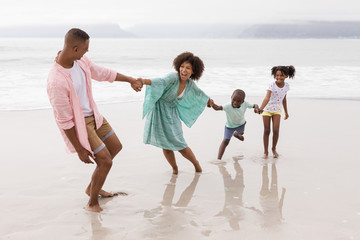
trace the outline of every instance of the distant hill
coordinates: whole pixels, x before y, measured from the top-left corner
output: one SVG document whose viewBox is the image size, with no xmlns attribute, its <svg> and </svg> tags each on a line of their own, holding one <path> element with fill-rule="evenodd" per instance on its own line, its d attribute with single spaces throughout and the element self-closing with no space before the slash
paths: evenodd
<svg viewBox="0 0 360 240">
<path fill-rule="evenodd" d="M 86 31 L 91 37 L 114 38 L 360 38 L 360 22 L 300 22 L 296 23 L 272 24 L 257 24 L 253 25 L 235 24 L 143 24 L 132 27 L 125 30 L 121 28 L 116 24 L 104 24 L 69 26 L 62 25 L 48 26 L 38 26 L 0 27 L 0 37 L 63 37 L 68 30 L 73 27 L 77 27 Z"/>
<path fill-rule="evenodd" d="M 167 24 L 156 24 L 138 25 L 126 30 L 140 37 L 147 38 L 360 38 L 360 22 L 299 22 L 297 23 L 271 24 L 241 25 L 241 24 Z"/>
<path fill-rule="evenodd" d="M 240 38 L 360 38 L 360 22 L 308 22 L 306 23 L 280 24 L 264 24 L 254 25 L 245 30 L 237 36 Z"/>
<path fill-rule="evenodd" d="M 96 24 L 92 25 L 71 25 L 73 26 L 65 25 L 60 25 L 28 26 L 6 27 L 0 27 L 0 37 L 46 37 L 63 37 L 69 29 L 76 27 L 82 29 L 88 33 L 92 37 L 115 38 L 133 38 L 137 36 L 134 34 L 123 30 L 116 24 Z"/>
<path fill-rule="evenodd" d="M 239 34 L 240 34 L 251 25 L 231 24 L 141 24 L 127 29 L 127 31 L 131 32 L 142 38 L 237 38 Z"/>
</svg>

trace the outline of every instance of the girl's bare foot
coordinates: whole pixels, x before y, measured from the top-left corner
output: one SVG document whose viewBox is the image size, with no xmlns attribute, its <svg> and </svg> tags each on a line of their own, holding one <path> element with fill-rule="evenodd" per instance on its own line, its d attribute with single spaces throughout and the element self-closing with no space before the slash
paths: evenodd
<svg viewBox="0 0 360 240">
<path fill-rule="evenodd" d="M 273 154 L 274 158 L 278 158 L 279 156 L 279 155 L 276 150 L 277 149 L 272 149 Z"/>
<path fill-rule="evenodd" d="M 90 206 L 89 204 L 84 208 L 87 210 L 91 212 L 98 212 L 98 213 L 102 211 L 103 210 L 98 204 L 96 205 Z"/>
<path fill-rule="evenodd" d="M 236 131 L 234 131 L 233 136 L 240 140 L 240 141 L 244 141 L 244 136 L 240 134 Z"/>
</svg>

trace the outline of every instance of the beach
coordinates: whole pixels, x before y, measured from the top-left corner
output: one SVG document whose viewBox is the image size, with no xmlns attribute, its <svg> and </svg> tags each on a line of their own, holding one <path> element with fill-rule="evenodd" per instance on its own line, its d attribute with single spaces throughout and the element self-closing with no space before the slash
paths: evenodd
<svg viewBox="0 0 360 240">
<path fill-rule="evenodd" d="M 0 111 L 2 140 L 1 145 L 2 153 L 0 173 L 1 182 L 0 201 L 2 215 L 0 219 L 0 239 L 278 239 L 360 239 L 360 191 L 358 191 L 360 162 L 358 155 L 360 129 L 358 125 L 359 100 L 292 98 L 288 97 L 289 120 L 281 120 L 280 135 L 278 146 L 279 158 L 262 159 L 263 152 L 262 135 L 263 129 L 262 118 L 248 109 L 246 115 L 245 142 L 233 138 L 226 150 L 221 165 L 216 159 L 218 148 L 223 138 L 225 113 L 206 108 L 192 128 L 183 127 L 185 139 L 201 163 L 203 173 L 195 174 L 192 164 L 176 153 L 179 170 L 178 176 L 174 176 L 160 149 L 143 143 L 142 138 L 144 122 L 142 118 L 142 101 L 99 105 L 99 110 L 111 124 L 123 145 L 123 149 L 116 158 L 103 188 L 108 191 L 127 192 L 127 196 L 99 199 L 104 211 L 98 214 L 83 210 L 88 198 L 84 191 L 90 180 L 95 165 L 84 165 L 75 154 L 68 154 L 54 119 L 52 109 L 20 111 Z M 230 96 L 212 96 L 217 104 L 226 104 Z M 262 97 L 247 97 L 247 101 L 261 105 Z"/>
</svg>

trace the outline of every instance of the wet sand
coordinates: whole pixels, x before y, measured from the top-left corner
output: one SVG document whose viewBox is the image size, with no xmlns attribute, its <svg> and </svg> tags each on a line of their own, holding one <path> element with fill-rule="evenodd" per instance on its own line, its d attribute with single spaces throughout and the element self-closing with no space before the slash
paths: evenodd
<svg viewBox="0 0 360 240">
<path fill-rule="evenodd" d="M 114 161 L 113 167 L 104 186 L 105 191 L 126 191 L 129 195 L 99 200 L 104 210 L 101 214 L 87 212 L 84 208 L 88 199 L 84 192 L 94 167 L 80 162 L 74 154 L 68 155 L 50 110 L 26 111 L 0 111 L 2 140 L 1 145 L 2 152 L 0 174 L 1 185 L 0 198 L 1 211 L 0 224 L 0 239 L 7 239 L 257 239 L 317 239 L 360 239 L 360 205 L 359 176 L 360 163 L 358 155 L 360 130 L 358 123 L 360 101 L 322 99 L 294 99 L 289 96 L 288 103 L 290 118 L 281 122 L 278 150 L 281 156 L 277 159 L 269 158 L 266 162 L 261 158 L 263 151 L 262 137 L 263 127 L 261 117 L 248 110 L 246 116 L 245 142 L 233 138 L 226 150 L 221 165 L 216 162 L 217 151 L 223 137 L 225 114 L 207 108 L 191 129 L 184 126 L 184 136 L 203 167 L 203 174 L 195 174 L 191 164 L 176 153 L 179 169 L 179 176 L 174 176 L 160 149 L 141 143 L 144 122 L 141 118 L 142 102 L 99 105 L 99 109 L 113 127 L 125 147 Z M 214 96 L 215 103 L 226 104 L 229 97 Z M 259 104 L 263 98 L 247 97 L 248 101 Z"/>
</svg>

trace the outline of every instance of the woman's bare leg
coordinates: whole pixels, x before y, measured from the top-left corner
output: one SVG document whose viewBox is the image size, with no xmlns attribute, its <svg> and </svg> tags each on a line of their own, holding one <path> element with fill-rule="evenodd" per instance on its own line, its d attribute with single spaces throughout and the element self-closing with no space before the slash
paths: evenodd
<svg viewBox="0 0 360 240">
<path fill-rule="evenodd" d="M 200 165 L 192 151 L 189 147 L 186 148 L 179 151 L 179 152 L 194 165 L 196 172 L 202 172 L 202 169 Z"/>
<path fill-rule="evenodd" d="M 173 174 L 178 174 L 178 166 L 177 166 L 174 152 L 171 150 L 163 149 L 163 153 L 165 157 L 173 169 Z"/>
</svg>

